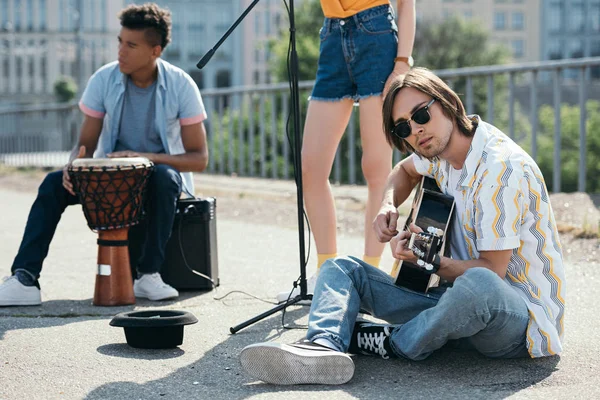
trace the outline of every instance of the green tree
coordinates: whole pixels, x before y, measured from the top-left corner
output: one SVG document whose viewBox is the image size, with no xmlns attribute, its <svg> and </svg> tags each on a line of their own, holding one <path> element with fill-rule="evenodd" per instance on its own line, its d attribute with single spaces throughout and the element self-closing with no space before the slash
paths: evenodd
<svg viewBox="0 0 600 400">
<path fill-rule="evenodd" d="M 78 87 L 76 83 L 71 77 L 65 76 L 61 76 L 55 81 L 54 86 L 54 94 L 59 102 L 68 102 L 75 98 L 78 90 Z"/>
<path fill-rule="evenodd" d="M 580 110 L 578 105 L 568 105 L 564 104 L 561 108 L 561 148 L 560 159 L 561 181 L 561 191 L 568 192 L 577 191 L 578 186 L 580 151 L 579 134 L 579 126 Z M 587 118 L 586 123 L 586 147 L 585 151 L 586 157 L 586 192 L 593 193 L 600 193 L 600 182 L 597 178 L 600 174 L 600 135 L 594 134 L 600 130 L 600 101 L 588 101 L 586 105 Z M 555 140 L 554 142 L 554 107 L 545 105 L 540 108 L 539 116 L 540 126 L 538 141 L 538 163 L 543 174 L 549 190 L 552 190 Z"/>
<path fill-rule="evenodd" d="M 295 9 L 294 17 L 296 32 L 296 47 L 298 55 L 298 77 L 300 81 L 305 80 L 313 80 L 316 75 L 320 41 L 319 40 L 319 31 L 323 22 L 323 15 L 319 0 L 307 0 L 300 3 Z M 278 82 L 283 82 L 288 81 L 288 74 L 287 61 L 289 42 L 289 24 L 283 23 L 284 27 L 280 33 L 279 38 L 270 42 L 270 46 L 273 56 L 271 60 L 270 67 L 273 78 Z"/>
</svg>

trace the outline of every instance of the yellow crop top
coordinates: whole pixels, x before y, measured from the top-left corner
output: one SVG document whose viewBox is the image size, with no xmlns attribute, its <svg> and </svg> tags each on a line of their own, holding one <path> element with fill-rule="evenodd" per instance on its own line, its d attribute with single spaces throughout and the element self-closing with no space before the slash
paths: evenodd
<svg viewBox="0 0 600 400">
<path fill-rule="evenodd" d="M 321 5 L 324 15 L 329 18 L 346 18 L 356 14 L 367 9 L 382 5 L 390 4 L 390 0 L 320 0 Z"/>
</svg>

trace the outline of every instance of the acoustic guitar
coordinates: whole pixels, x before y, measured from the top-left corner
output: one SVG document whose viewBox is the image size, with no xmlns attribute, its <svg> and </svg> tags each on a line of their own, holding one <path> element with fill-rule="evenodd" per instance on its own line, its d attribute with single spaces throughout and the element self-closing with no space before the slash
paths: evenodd
<svg viewBox="0 0 600 400">
<path fill-rule="evenodd" d="M 431 264 L 436 254 L 440 256 L 445 255 L 450 232 L 451 220 L 454 210 L 454 198 L 441 192 L 435 180 L 424 176 L 417 187 L 411 210 L 404 225 L 403 231 L 408 231 L 412 222 L 424 231 L 420 233 L 412 233 L 408 246 L 418 258 L 417 264 L 407 261 L 395 260 L 391 274 L 395 281 L 395 284 L 415 291 L 425 293 L 431 288 L 439 285 L 440 277 L 430 272 L 432 268 Z"/>
</svg>

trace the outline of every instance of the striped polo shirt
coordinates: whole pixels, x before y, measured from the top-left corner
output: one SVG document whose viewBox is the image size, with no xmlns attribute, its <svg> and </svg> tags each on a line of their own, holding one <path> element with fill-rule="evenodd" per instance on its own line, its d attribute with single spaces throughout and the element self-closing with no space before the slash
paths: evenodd
<svg viewBox="0 0 600 400">
<path fill-rule="evenodd" d="M 561 353 L 564 330 L 565 281 L 562 252 L 555 221 L 544 180 L 537 164 L 525 151 L 497 128 L 474 116 L 478 125 L 455 189 L 463 196 L 454 200 L 463 202 L 465 211 L 459 217 L 465 229 L 463 234 L 471 259 L 478 259 L 480 251 L 513 250 L 504 280 L 517 292 L 527 305 L 530 317 L 527 333 L 527 345 L 531 357 L 541 357 Z M 418 173 L 434 178 L 443 192 L 449 194 L 453 191 L 447 186 L 451 165 L 443 159 L 429 160 L 413 153 L 412 158 Z"/>
</svg>

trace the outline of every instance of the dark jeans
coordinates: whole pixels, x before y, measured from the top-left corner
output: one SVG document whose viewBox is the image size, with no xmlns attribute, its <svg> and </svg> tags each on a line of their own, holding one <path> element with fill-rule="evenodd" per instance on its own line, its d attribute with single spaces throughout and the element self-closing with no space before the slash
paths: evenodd
<svg viewBox="0 0 600 400">
<path fill-rule="evenodd" d="M 18 270 L 24 270 L 37 279 L 39 278 L 43 262 L 48 253 L 49 247 L 63 212 L 70 205 L 79 204 L 78 198 L 68 193 L 62 185 L 62 171 L 56 171 L 48 174 L 40 186 L 37 197 L 31 208 L 22 241 L 11 270 L 13 274 Z M 141 255 L 137 263 L 138 273 L 152 273 L 159 272 L 165 257 L 165 249 L 170 236 L 175 215 L 177 202 L 182 190 L 182 180 L 178 170 L 166 165 L 156 165 L 149 181 L 146 197 L 146 236 Z"/>
</svg>

